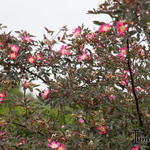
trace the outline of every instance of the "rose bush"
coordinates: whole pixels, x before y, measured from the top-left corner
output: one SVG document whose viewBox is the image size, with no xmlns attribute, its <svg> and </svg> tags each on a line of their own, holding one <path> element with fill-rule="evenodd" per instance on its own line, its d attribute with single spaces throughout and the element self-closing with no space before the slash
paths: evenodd
<svg viewBox="0 0 150 150">
<path fill-rule="evenodd" d="M 149 16 L 150 12 L 148 7 L 150 4 L 148 0 L 136 1 L 127 0 L 110 0 L 102 4 L 96 9 L 88 12 L 91 14 L 108 14 L 111 18 L 113 22 L 107 23 L 96 21 L 93 22 L 98 25 L 98 30 L 92 31 L 84 26 L 80 26 L 76 28 L 70 33 L 65 26 L 57 33 L 53 32 L 46 28 L 47 33 L 42 41 L 38 41 L 30 34 L 25 31 L 15 31 L 19 35 L 14 36 L 9 32 L 7 33 L 3 31 L 4 25 L 0 26 L 1 31 L 0 38 L 0 105 L 1 109 L 0 114 L 0 145 L 2 150 L 13 150 L 17 149 L 24 150 L 31 149 L 46 150 L 50 149 L 63 150 L 105 150 L 118 149 L 122 150 L 127 149 L 140 149 L 140 145 L 133 145 L 133 139 L 132 130 L 139 128 L 144 135 L 150 135 L 149 130 L 149 121 L 150 77 L 150 58 L 149 43 L 150 39 Z M 47 88 L 42 90 L 33 82 L 38 79 L 42 81 Z M 23 93 L 19 95 L 10 91 L 19 86 L 23 88 Z M 39 92 L 37 99 L 27 94 L 28 89 L 31 91 L 35 90 Z M 143 148 L 148 149 L 148 144 L 144 144 Z"/>
</svg>

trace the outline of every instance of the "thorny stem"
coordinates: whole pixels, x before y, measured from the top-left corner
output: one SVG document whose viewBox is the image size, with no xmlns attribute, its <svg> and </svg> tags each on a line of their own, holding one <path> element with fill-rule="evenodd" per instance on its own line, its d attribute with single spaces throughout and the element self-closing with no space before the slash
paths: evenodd
<svg viewBox="0 0 150 150">
<path fill-rule="evenodd" d="M 143 127 L 143 120 L 142 122 L 141 114 L 139 106 L 139 102 L 135 89 L 135 84 L 133 76 L 132 68 L 131 67 L 131 63 L 129 55 L 129 41 L 128 37 L 126 42 L 127 42 L 128 59 L 127 63 L 130 75 L 131 82 L 132 88 L 132 92 L 135 100 L 136 106 L 136 110 L 138 115 L 139 125 L 141 127 Z"/>
</svg>

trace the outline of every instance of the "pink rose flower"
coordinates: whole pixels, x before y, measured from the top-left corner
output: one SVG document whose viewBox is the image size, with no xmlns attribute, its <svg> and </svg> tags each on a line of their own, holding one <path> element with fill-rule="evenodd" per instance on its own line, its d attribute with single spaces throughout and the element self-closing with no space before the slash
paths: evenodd
<svg viewBox="0 0 150 150">
<path fill-rule="evenodd" d="M 131 150 L 139 150 L 140 148 L 140 146 L 138 145 L 133 147 L 132 146 Z"/>
<path fill-rule="evenodd" d="M 117 34 L 120 36 L 125 36 L 125 32 L 129 29 L 128 28 L 126 23 L 121 21 L 118 21 L 116 25 L 117 30 Z"/>
<path fill-rule="evenodd" d="M 101 126 L 101 125 L 97 127 L 97 130 L 100 135 L 106 134 L 107 130 L 107 127 L 105 126 Z"/>
<path fill-rule="evenodd" d="M 18 53 L 18 52 L 20 48 L 16 45 L 14 45 L 10 44 L 9 47 L 14 53 Z"/>
<path fill-rule="evenodd" d="M 101 25 L 99 29 L 99 32 L 106 32 L 110 31 L 110 30 L 112 26 L 108 24 L 103 24 L 105 25 Z"/>
<path fill-rule="evenodd" d="M 14 52 L 10 52 L 12 53 L 8 54 L 9 59 L 16 59 L 17 58 L 17 54 Z"/>
<path fill-rule="evenodd" d="M 144 56 L 145 54 L 144 50 L 141 50 L 140 53 L 141 56 Z"/>
<path fill-rule="evenodd" d="M 80 36 L 81 32 L 81 28 L 79 27 L 77 28 L 75 28 L 72 33 L 75 37 L 76 37 Z"/>
<path fill-rule="evenodd" d="M 40 61 L 41 59 L 42 61 L 43 57 L 41 53 L 37 53 L 36 56 L 36 60 Z"/>
<path fill-rule="evenodd" d="M 91 33 L 87 35 L 87 40 L 92 40 L 96 35 L 96 33 Z"/>
<path fill-rule="evenodd" d="M 125 86 L 128 82 L 127 78 L 125 81 L 125 79 L 121 81 L 118 82 L 123 86 Z"/>
<path fill-rule="evenodd" d="M 109 100 L 111 100 L 111 101 L 116 99 L 116 96 L 114 95 L 110 95 L 109 97 L 108 95 Z"/>
<path fill-rule="evenodd" d="M 33 63 L 35 62 L 36 58 L 32 56 L 29 56 L 27 59 L 28 62 Z"/>
<path fill-rule="evenodd" d="M 0 103 L 4 101 L 6 99 L 3 99 L 7 96 L 6 95 L 5 93 L 0 93 Z"/>
<path fill-rule="evenodd" d="M 49 148 L 55 149 L 59 147 L 60 145 L 60 143 L 58 142 L 53 141 L 53 142 L 47 145 Z"/>
<path fill-rule="evenodd" d="M 82 124 L 85 123 L 84 119 L 80 118 L 78 121 L 80 121 L 78 122 Z"/>
<path fill-rule="evenodd" d="M 28 36 L 22 36 L 22 39 L 26 40 L 28 42 L 32 42 L 33 40 Z"/>
<path fill-rule="evenodd" d="M 48 89 L 43 90 L 40 94 L 40 97 L 43 99 L 47 99 L 50 93 L 50 90 Z"/>
<path fill-rule="evenodd" d="M 67 150 L 65 146 L 63 145 L 62 145 L 58 147 L 57 150 Z"/>
<path fill-rule="evenodd" d="M 71 55 L 72 53 L 70 49 L 69 50 L 68 46 L 66 46 L 62 45 L 61 49 L 57 52 L 61 53 L 61 55 Z"/>
<path fill-rule="evenodd" d="M 20 146 L 26 143 L 26 140 L 27 139 L 23 138 L 22 137 L 21 142 L 17 143 L 16 146 Z"/>
<path fill-rule="evenodd" d="M 78 61 L 87 60 L 91 59 L 90 58 L 90 56 L 85 52 L 82 53 L 82 54 L 78 56 Z"/>
<path fill-rule="evenodd" d="M 127 54 L 127 48 L 125 47 L 121 48 L 120 47 L 118 55 L 122 61 L 123 60 L 126 58 Z"/>
</svg>

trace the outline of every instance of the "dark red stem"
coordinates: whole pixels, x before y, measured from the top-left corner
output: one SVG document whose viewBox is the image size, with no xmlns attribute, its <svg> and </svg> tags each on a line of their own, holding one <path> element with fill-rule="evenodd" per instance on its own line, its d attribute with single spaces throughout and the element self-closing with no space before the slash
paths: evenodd
<svg viewBox="0 0 150 150">
<path fill-rule="evenodd" d="M 136 106 L 136 110 L 138 115 L 139 125 L 141 128 L 143 125 L 143 123 L 140 110 L 138 97 L 137 96 L 135 88 L 135 84 L 132 70 L 131 65 L 130 56 L 129 51 L 130 53 L 129 48 L 130 50 L 129 45 L 129 40 L 127 37 L 127 44 L 128 58 L 128 62 L 127 62 L 130 75 L 130 79 L 132 87 L 132 92 L 135 100 Z"/>
</svg>

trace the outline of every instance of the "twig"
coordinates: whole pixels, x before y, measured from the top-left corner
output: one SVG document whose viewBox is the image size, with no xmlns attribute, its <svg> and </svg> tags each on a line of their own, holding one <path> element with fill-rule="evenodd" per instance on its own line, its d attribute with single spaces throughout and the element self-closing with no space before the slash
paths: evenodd
<svg viewBox="0 0 150 150">
<path fill-rule="evenodd" d="M 20 67 L 29 73 L 37 77 L 43 81 L 43 82 L 47 84 L 47 81 L 37 74 L 33 72 L 26 68 Z"/>
<path fill-rule="evenodd" d="M 139 122 L 139 126 L 142 127 L 143 127 L 143 122 L 141 116 L 141 114 L 139 106 L 139 102 L 135 89 L 135 85 L 134 81 L 133 74 L 131 66 L 130 58 L 129 53 L 129 40 L 128 37 L 126 42 L 127 42 L 128 59 L 128 62 L 127 62 L 130 75 L 131 82 L 133 95 L 135 100 L 136 105 L 136 109 L 138 116 Z"/>
<path fill-rule="evenodd" d="M 38 132 L 32 131 L 26 127 L 27 126 L 14 122 L 10 122 L 13 124 L 17 126 L 19 126 L 23 128 L 27 129 L 32 133 L 37 133 L 41 135 L 42 136 L 44 136 L 44 134 L 39 131 Z"/>
</svg>

